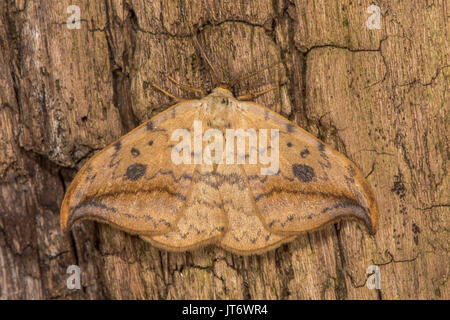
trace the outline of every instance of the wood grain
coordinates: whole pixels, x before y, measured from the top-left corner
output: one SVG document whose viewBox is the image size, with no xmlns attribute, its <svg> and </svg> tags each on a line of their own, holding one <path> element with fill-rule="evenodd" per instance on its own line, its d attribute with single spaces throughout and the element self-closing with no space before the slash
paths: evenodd
<svg viewBox="0 0 450 320">
<path fill-rule="evenodd" d="M 67 7 L 73 1 L 31 1 L 18 0 L 0 2 L 0 273 L 0 297 L 4 299 L 43 298 L 99 299 L 104 298 L 177 299 L 189 298 L 346 299 L 446 299 L 450 298 L 448 255 L 449 204 L 448 109 L 449 102 L 448 3 L 444 1 L 377 1 L 382 13 L 381 30 L 368 30 L 365 26 L 369 1 L 310 1 L 306 0 L 246 1 L 127 1 L 116 0 L 80 2 L 82 21 L 80 30 L 66 29 Z M 239 257 L 214 246 L 191 253 L 165 253 L 138 238 L 97 223 L 83 222 L 72 233 L 74 248 L 68 247 L 59 225 L 59 210 L 65 190 L 77 172 L 91 156 L 130 130 L 172 104 L 167 97 L 153 90 L 149 84 L 155 83 L 179 96 L 194 98 L 193 94 L 176 87 L 167 78 L 167 74 L 193 86 L 212 89 L 212 76 L 193 44 L 188 25 L 199 27 L 198 38 L 210 60 L 222 73 L 232 78 L 258 70 L 277 61 L 282 61 L 281 67 L 242 82 L 236 89 L 236 95 L 259 91 L 275 83 L 280 89 L 257 98 L 257 102 L 294 121 L 356 163 L 373 188 L 380 210 L 379 230 L 373 239 L 358 224 L 343 222 L 321 231 L 309 233 L 262 256 Z M 66 267 L 71 264 L 81 265 L 83 290 L 71 291 L 66 288 Z M 381 290 L 370 290 L 365 286 L 367 266 L 377 264 L 381 272 Z"/>
</svg>

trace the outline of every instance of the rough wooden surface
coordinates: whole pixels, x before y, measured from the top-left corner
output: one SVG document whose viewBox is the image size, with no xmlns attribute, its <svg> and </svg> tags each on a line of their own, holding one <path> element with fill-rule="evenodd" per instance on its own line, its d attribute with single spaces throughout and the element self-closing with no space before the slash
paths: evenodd
<svg viewBox="0 0 450 320">
<path fill-rule="evenodd" d="M 314 1 L 310 0 L 212 1 L 145 1 L 141 0 L 69 1 L 8 0 L 0 2 L 0 299 L 65 298 L 82 299 L 115 298 L 176 299 L 188 298 L 347 299 L 449 299 L 449 136 L 449 9 L 447 1 Z M 150 83 L 156 83 L 179 96 L 193 96 L 169 82 L 167 74 L 194 86 L 210 89 L 214 79 L 193 42 L 194 29 L 204 51 L 225 81 L 281 61 L 280 67 L 241 82 L 236 89 L 237 94 L 252 92 L 277 84 L 280 88 L 255 100 L 289 118 L 344 153 L 359 166 L 373 186 L 380 210 L 379 232 L 371 238 L 359 224 L 347 222 L 301 236 L 293 242 L 265 255 L 243 257 L 212 247 L 192 252 L 176 254 L 158 250 L 138 238 L 93 222 L 84 222 L 75 228 L 70 239 L 65 239 L 59 228 L 59 209 L 65 189 L 86 159 L 121 135 L 172 104 L 168 98 L 152 89 Z M 66 268 L 72 264 L 80 265 L 82 273 L 82 290 L 66 289 Z M 367 267 L 374 264 L 381 268 L 381 290 L 369 290 L 365 285 Z M 67 29 L 67 7 L 72 4 L 79 5 L 81 10 L 81 30 Z M 370 15 L 366 10 L 373 3 L 381 8 L 381 30 L 369 30 L 365 23 Z"/>
</svg>

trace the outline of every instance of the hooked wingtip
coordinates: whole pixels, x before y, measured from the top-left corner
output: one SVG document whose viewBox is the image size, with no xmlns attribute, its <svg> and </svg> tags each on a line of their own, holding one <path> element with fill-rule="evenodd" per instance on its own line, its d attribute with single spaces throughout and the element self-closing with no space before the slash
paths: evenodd
<svg viewBox="0 0 450 320">
<path fill-rule="evenodd" d="M 366 185 L 365 183 L 364 188 L 365 189 L 369 207 L 365 209 L 366 211 L 367 220 L 366 224 L 368 228 L 371 235 L 373 235 L 377 232 L 378 228 L 378 210 L 376 201 L 373 193 L 371 188 L 370 187 L 366 181 Z"/>
<path fill-rule="evenodd" d="M 368 208 L 364 207 L 363 209 L 364 213 L 361 217 L 369 233 L 370 234 L 374 236 L 378 229 L 378 212 L 375 201 L 372 201 L 370 207 Z"/>
<path fill-rule="evenodd" d="M 378 229 L 378 212 L 375 204 L 370 210 L 368 215 L 369 217 L 370 224 L 368 225 L 369 233 L 374 236 Z"/>
<path fill-rule="evenodd" d="M 65 198 L 61 207 L 60 214 L 60 226 L 63 232 L 65 232 L 71 228 L 68 225 L 68 221 L 69 213 L 67 209 L 67 205 L 66 200 Z"/>
<path fill-rule="evenodd" d="M 376 223 L 372 218 L 370 215 L 371 214 L 366 214 L 367 218 L 365 221 L 364 221 L 370 235 L 375 235 L 376 231 L 377 231 L 377 227 Z"/>
</svg>

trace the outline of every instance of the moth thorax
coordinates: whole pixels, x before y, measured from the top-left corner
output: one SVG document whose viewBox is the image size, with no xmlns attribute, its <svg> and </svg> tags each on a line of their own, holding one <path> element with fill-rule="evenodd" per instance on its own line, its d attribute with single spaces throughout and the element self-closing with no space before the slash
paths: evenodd
<svg viewBox="0 0 450 320">
<path fill-rule="evenodd" d="M 207 126 L 211 128 L 222 130 L 231 127 L 232 123 L 232 116 L 233 112 L 232 107 L 232 102 L 227 100 L 229 98 L 215 97 L 205 105 L 204 114 Z"/>
</svg>

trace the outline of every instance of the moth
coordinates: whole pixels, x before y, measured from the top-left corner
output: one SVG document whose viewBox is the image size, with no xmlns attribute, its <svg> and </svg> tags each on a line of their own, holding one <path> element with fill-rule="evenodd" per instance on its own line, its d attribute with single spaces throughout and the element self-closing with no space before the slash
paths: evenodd
<svg viewBox="0 0 450 320">
<path fill-rule="evenodd" d="M 372 190 L 360 170 L 346 157 L 287 119 L 263 106 L 235 98 L 228 87 L 220 85 L 209 94 L 200 99 L 181 101 L 133 130 L 92 157 L 80 170 L 68 189 L 61 207 L 61 225 L 63 230 L 69 230 L 76 222 L 86 219 L 97 220 L 138 236 L 159 248 L 171 251 L 187 251 L 212 243 L 234 253 L 244 255 L 264 253 L 296 238 L 300 233 L 314 230 L 343 219 L 360 220 L 372 234 L 376 232 L 378 220 L 377 206 Z"/>
</svg>

